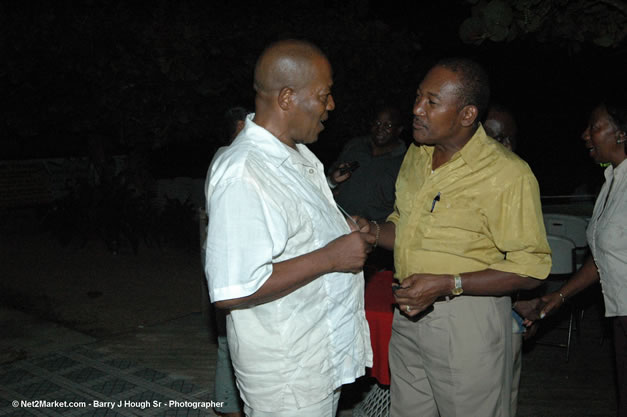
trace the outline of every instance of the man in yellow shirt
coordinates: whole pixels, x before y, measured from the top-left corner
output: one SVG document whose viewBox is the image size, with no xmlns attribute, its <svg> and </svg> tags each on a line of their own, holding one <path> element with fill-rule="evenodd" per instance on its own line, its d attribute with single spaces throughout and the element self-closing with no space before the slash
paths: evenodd
<svg viewBox="0 0 627 417">
<path fill-rule="evenodd" d="M 414 109 L 413 134 L 415 142 L 410 148 L 401 168 L 397 181 L 395 210 L 385 224 L 370 228 L 373 233 L 378 232 L 378 244 L 394 250 L 396 273 L 402 286 L 394 293 L 400 309 L 395 312 L 389 359 L 392 376 L 391 389 L 391 416 L 457 416 L 510 417 L 510 390 L 512 378 L 511 291 L 537 287 L 550 271 L 551 259 L 543 223 L 537 181 L 526 163 L 486 135 L 479 121 L 489 102 L 489 86 L 487 76 L 479 64 L 463 59 L 442 60 L 428 72 L 418 89 Z"/>
</svg>

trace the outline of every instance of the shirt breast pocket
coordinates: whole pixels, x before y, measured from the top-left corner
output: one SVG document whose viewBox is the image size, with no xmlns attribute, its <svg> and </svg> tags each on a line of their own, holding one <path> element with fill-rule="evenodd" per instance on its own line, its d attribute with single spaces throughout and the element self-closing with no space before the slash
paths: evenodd
<svg viewBox="0 0 627 417">
<path fill-rule="evenodd" d="M 605 252 L 610 253 L 616 253 L 620 252 L 625 253 L 627 250 L 627 226 L 618 222 L 611 221 L 602 226 L 601 226 L 597 241 L 598 247 Z"/>
<path fill-rule="evenodd" d="M 487 230 L 485 217 L 480 209 L 470 207 L 466 208 L 461 208 L 447 207 L 447 205 L 437 201 L 432 212 L 431 207 L 433 203 L 430 203 L 428 209 L 429 213 L 428 217 L 430 226 L 425 236 L 428 236 L 448 238 L 452 236 L 456 240 L 461 241 L 469 239 L 474 240 L 479 238 L 486 233 Z"/>
</svg>

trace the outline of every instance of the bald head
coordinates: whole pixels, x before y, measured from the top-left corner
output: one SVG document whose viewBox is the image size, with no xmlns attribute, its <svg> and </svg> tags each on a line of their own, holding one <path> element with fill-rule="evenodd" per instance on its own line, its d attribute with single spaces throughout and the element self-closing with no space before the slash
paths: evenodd
<svg viewBox="0 0 627 417">
<path fill-rule="evenodd" d="M 314 60 L 321 57 L 326 58 L 322 52 L 314 45 L 305 41 L 291 40 L 285 40 L 274 43 L 264 50 L 257 62 L 255 67 L 254 82 L 254 88 L 258 94 L 275 92 L 287 87 L 294 89 L 299 89 L 307 86 L 312 79 L 315 72 L 312 64 Z"/>
<path fill-rule="evenodd" d="M 331 66 L 327 58 L 316 46 L 304 41 L 284 40 L 271 45 L 262 53 L 256 64 L 254 86 L 256 91 L 254 123 L 264 128 L 286 145 L 295 148 L 297 144 L 308 144 L 316 141 L 320 132 L 324 129 L 324 123 L 335 106 L 331 91 L 333 83 Z"/>
</svg>

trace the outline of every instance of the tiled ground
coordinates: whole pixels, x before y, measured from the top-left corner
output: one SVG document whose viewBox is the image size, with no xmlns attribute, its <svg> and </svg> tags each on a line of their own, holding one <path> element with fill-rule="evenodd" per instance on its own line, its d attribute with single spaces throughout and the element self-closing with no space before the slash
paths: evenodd
<svg viewBox="0 0 627 417">
<path fill-rule="evenodd" d="M 189 403 L 212 400 L 216 348 L 208 331 L 205 319 L 197 313 L 152 326 L 141 327 L 129 333 L 96 340 L 49 323 L 29 323 L 28 316 L 0 311 L 0 347 L 12 347 L 21 354 L 22 359 L 0 366 L 0 417 L 39 416 L 115 417 L 119 416 L 206 417 L 215 415 L 210 408 L 195 408 L 181 404 L 169 404 L 170 400 Z M 615 413 L 615 404 L 611 340 L 601 341 L 602 323 L 597 312 L 591 309 L 586 311 L 580 342 L 574 342 L 570 360 L 566 362 L 563 349 L 536 345 L 524 353 L 518 413 L 518 417 L 609 417 Z M 362 416 L 363 405 L 358 404 L 368 384 L 362 382 L 344 387 L 339 417 Z M 74 408 L 51 404 L 48 408 L 22 405 L 13 408 L 12 401 L 84 401 L 85 406 Z M 548 322 L 543 324 L 545 334 L 541 340 L 564 339 L 564 330 L 551 328 Z M 93 401 L 114 402 L 116 407 L 112 409 Z M 134 406 L 124 406 L 124 401 L 135 402 Z M 139 407 L 148 400 L 150 407 Z M 48 332 L 40 330 L 47 326 Z"/>
<path fill-rule="evenodd" d="M 3 366 L 0 370 L 0 416 L 70 416 L 93 417 L 142 416 L 169 417 L 208 416 L 212 407 L 208 386 L 200 386 L 184 379 L 174 378 L 166 373 L 146 367 L 139 362 L 100 352 L 84 346 L 80 346 L 63 351 L 27 359 Z M 77 409 L 61 404 L 26 404 L 21 401 L 77 402 Z M 16 400 L 19 406 L 12 406 Z"/>
</svg>

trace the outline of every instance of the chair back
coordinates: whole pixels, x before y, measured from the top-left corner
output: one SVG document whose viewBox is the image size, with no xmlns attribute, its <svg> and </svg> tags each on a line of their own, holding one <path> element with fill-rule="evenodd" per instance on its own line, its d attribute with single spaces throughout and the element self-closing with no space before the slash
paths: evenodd
<svg viewBox="0 0 627 417">
<path fill-rule="evenodd" d="M 562 236 L 572 240 L 577 248 L 583 248 L 587 246 L 587 242 L 586 231 L 588 223 L 586 220 L 581 217 L 571 215 L 551 213 L 545 213 L 543 216 L 547 234 L 557 236 Z"/>
<path fill-rule="evenodd" d="M 550 274 L 570 274 L 575 272 L 575 267 L 573 255 L 573 252 L 575 248 L 575 243 L 571 240 L 563 236 L 547 235 L 547 239 L 552 252 L 552 265 Z"/>
</svg>

